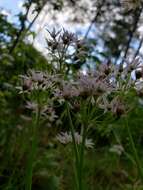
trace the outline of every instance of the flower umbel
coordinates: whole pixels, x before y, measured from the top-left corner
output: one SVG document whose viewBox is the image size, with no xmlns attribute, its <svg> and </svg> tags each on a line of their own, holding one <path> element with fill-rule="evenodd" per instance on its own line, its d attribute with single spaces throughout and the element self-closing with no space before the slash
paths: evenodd
<svg viewBox="0 0 143 190">
<path fill-rule="evenodd" d="M 58 137 L 56 137 L 58 141 L 59 141 L 63 144 L 73 143 L 72 142 L 72 136 L 70 132 L 64 132 L 66 133 L 62 132 L 61 133 L 56 136 Z M 81 144 L 82 142 L 82 136 L 77 132 L 75 132 L 74 135 L 75 141 L 77 144 Z M 85 144 L 86 148 L 93 148 L 94 144 L 92 141 L 92 139 L 86 139 Z"/>
</svg>

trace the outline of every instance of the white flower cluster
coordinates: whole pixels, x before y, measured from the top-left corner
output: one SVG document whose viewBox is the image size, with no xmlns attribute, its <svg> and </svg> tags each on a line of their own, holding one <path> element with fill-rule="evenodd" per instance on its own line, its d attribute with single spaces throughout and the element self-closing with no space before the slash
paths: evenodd
<svg viewBox="0 0 143 190">
<path fill-rule="evenodd" d="M 67 132 L 63 133 L 65 132 L 61 132 L 61 133 L 57 135 L 57 139 L 60 143 L 65 144 L 72 143 L 72 136 L 70 132 L 69 133 Z M 81 144 L 82 143 L 82 139 L 83 139 L 81 135 L 77 132 L 75 132 L 74 135 L 75 140 L 77 144 Z M 93 148 L 94 144 L 92 141 L 92 139 L 86 139 L 85 142 L 85 146 L 88 148 Z"/>
<path fill-rule="evenodd" d="M 115 145 L 113 145 L 109 150 L 110 152 L 115 153 L 120 156 L 124 151 L 124 149 L 121 145 L 117 144 Z"/>
<path fill-rule="evenodd" d="M 20 75 L 20 76 L 22 79 L 22 84 L 23 82 L 22 86 L 16 88 L 21 91 L 18 93 L 26 93 L 30 92 L 34 90 L 41 90 L 54 89 L 54 86 L 57 79 L 58 82 L 57 76 L 52 75 L 54 76 L 49 75 L 46 73 L 39 71 L 29 70 L 28 74 L 26 75 Z"/>
</svg>

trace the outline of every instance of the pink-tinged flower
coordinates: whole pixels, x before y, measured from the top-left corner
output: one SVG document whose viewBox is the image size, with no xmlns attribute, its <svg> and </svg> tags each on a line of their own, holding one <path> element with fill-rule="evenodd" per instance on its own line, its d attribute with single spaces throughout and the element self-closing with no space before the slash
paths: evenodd
<svg viewBox="0 0 143 190">
<path fill-rule="evenodd" d="M 64 82 L 62 88 L 61 92 L 61 96 L 66 99 L 69 99 L 74 97 L 78 97 L 79 96 L 79 92 L 77 88 L 73 85 L 70 83 L 65 83 L 64 85 Z"/>
<path fill-rule="evenodd" d="M 32 69 L 31 74 L 31 79 L 35 82 L 42 83 L 44 80 L 44 74 L 42 72 L 38 71 L 33 71 Z"/>
<path fill-rule="evenodd" d="M 22 85 L 21 87 L 17 87 L 18 90 L 20 90 L 20 93 L 29 93 L 34 90 L 41 90 L 43 91 L 48 89 L 53 90 L 54 90 L 55 86 L 55 84 L 59 82 L 58 80 L 59 76 L 57 75 L 52 75 L 52 76 L 47 73 L 46 73 L 39 71 L 29 70 L 28 74 L 27 75 L 23 75 L 19 76 L 22 78 Z"/>
<path fill-rule="evenodd" d="M 106 79 L 102 80 L 98 80 L 100 79 L 97 77 L 85 75 L 81 75 L 77 82 L 78 84 L 78 86 L 80 93 L 81 96 L 94 96 L 92 95 L 99 96 L 103 94 L 103 93 L 113 91 L 114 89 L 111 84 L 111 83 L 105 80 Z"/>
</svg>

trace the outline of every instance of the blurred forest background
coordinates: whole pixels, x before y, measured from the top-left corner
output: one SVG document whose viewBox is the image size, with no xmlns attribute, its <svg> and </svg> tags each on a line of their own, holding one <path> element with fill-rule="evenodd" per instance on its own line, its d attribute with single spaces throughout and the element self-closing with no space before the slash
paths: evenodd
<svg viewBox="0 0 143 190">
<path fill-rule="evenodd" d="M 21 8 L 17 14 L 10 13 L 12 7 L 17 2 L 14 0 L 4 0 L 9 2 L 9 7 L 1 7 L 0 12 L 0 120 L 0 189 L 5 190 L 74 190 L 74 174 L 72 166 L 73 156 L 71 145 L 60 144 L 56 137 L 61 131 L 69 131 L 68 121 L 63 104 L 58 102 L 48 94 L 50 107 L 47 109 L 53 109 L 54 104 L 54 111 L 46 111 L 46 118 L 42 114 L 39 126 L 37 152 L 35 157 L 30 161 L 30 152 L 33 152 L 31 146 L 31 139 L 33 132 L 32 126 L 34 114 L 32 104 L 24 106 L 31 97 L 19 93 L 21 82 L 20 77 L 24 78 L 27 73 L 35 70 L 49 73 L 55 77 L 55 74 L 63 74 L 65 80 L 74 80 L 75 75 L 82 73 L 86 74 L 95 71 L 101 65 L 113 65 L 123 70 L 130 62 L 131 66 L 139 61 L 142 65 L 143 53 L 143 4 L 142 0 L 120 0 L 26 0 L 22 2 Z M 81 187 L 85 190 L 143 190 L 143 184 L 143 113 L 143 87 L 142 85 L 143 69 L 139 70 L 130 67 L 132 80 L 138 80 L 140 92 L 133 90 L 124 98 L 131 108 L 126 114 L 126 117 L 116 111 L 118 117 L 111 113 L 107 114 L 97 122 L 90 122 L 91 126 L 88 136 L 92 139 L 93 147 L 85 150 L 85 159 L 83 171 L 84 187 Z M 66 45 L 78 38 L 76 48 L 70 47 L 68 57 L 54 52 L 57 47 L 56 37 L 62 33 L 58 40 L 62 39 Z M 81 118 L 77 112 L 73 110 L 72 117 L 75 125 L 79 127 Z M 96 116 L 105 112 L 99 108 L 95 111 L 93 106 L 93 111 Z M 127 118 L 130 130 L 129 132 L 126 126 L 125 118 Z M 90 108 L 90 103 L 86 99 L 84 104 Z M 26 83 L 22 90 L 26 90 L 27 86 L 32 85 Z M 29 172 L 31 172 L 31 185 L 25 185 L 30 183 L 30 179 Z M 56 64 L 59 60 L 59 71 Z M 43 100 L 46 94 L 42 95 Z M 33 169 L 29 169 L 31 164 Z M 49 40 L 52 36 L 53 40 Z"/>
</svg>

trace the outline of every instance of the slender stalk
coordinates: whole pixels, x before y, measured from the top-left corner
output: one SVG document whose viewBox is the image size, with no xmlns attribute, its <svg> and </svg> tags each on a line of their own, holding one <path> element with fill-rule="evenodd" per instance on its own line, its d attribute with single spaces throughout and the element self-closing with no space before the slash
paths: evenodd
<svg viewBox="0 0 143 190">
<path fill-rule="evenodd" d="M 70 129 L 72 137 L 73 145 L 73 149 L 75 156 L 75 167 L 76 170 L 75 173 L 76 171 L 75 175 L 76 181 L 77 185 L 76 183 L 77 187 L 77 190 L 79 190 L 79 169 L 78 171 L 79 165 L 79 153 L 77 143 L 76 145 L 75 135 L 73 123 L 71 117 L 71 115 L 69 109 L 68 103 L 66 104 L 67 108 L 67 112 L 70 126 Z"/>
<path fill-rule="evenodd" d="M 73 139 L 73 143 L 76 155 L 75 154 L 77 162 L 79 159 L 79 154 L 78 156 L 79 152 L 78 154 L 78 149 L 75 139 L 74 131 L 74 127 L 72 121 L 71 116 L 68 105 L 67 108 L 67 110 L 70 124 L 71 134 Z"/>
<path fill-rule="evenodd" d="M 128 121 L 126 119 L 127 133 L 128 131 L 129 141 L 130 143 L 132 148 L 134 159 L 135 157 L 136 166 L 137 164 L 138 173 L 143 183 L 143 169 L 140 162 L 139 156 L 137 152 L 137 149 L 136 149 L 134 141 L 131 133 L 130 128 L 128 125 Z"/>
<path fill-rule="evenodd" d="M 142 37 L 139 44 L 138 48 L 133 58 L 132 63 L 138 55 L 142 46 L 143 42 L 143 37 Z"/>
<path fill-rule="evenodd" d="M 34 160 L 36 155 L 37 149 L 37 129 L 39 128 L 40 118 L 40 111 L 39 96 L 39 92 L 38 95 L 38 99 L 37 97 L 38 107 L 36 113 L 36 115 L 34 119 L 32 120 L 36 122 L 33 122 L 32 131 L 32 141 L 31 150 L 29 156 L 27 168 L 26 174 L 25 189 L 26 190 L 31 190 L 32 188 L 32 179 L 34 164 Z"/>
<path fill-rule="evenodd" d="M 76 172 L 77 189 L 78 190 L 83 190 L 83 172 L 84 158 L 84 154 L 86 138 L 87 132 L 87 128 L 86 123 L 87 125 L 87 121 L 85 118 L 85 122 L 84 120 L 81 131 L 82 139 L 81 145 L 77 146 L 74 133 L 74 128 L 71 116 L 69 109 L 69 107 L 67 103 L 67 108 L 68 116 L 70 124 L 70 128 L 73 142 L 73 148 L 75 156 L 76 162 L 75 164 Z"/>
<path fill-rule="evenodd" d="M 105 2 L 106 1 L 102 0 L 100 4 L 99 4 L 97 8 L 97 12 L 93 19 L 92 19 L 90 24 L 84 36 L 84 39 L 87 39 L 90 32 L 93 26 L 97 20 L 101 13 L 101 9 L 103 6 Z"/>
<path fill-rule="evenodd" d="M 82 141 L 80 149 L 79 160 L 79 177 L 78 175 L 79 179 L 79 190 L 82 190 L 83 188 L 83 172 L 84 158 L 84 153 L 85 147 L 86 135 L 87 129 L 86 131 L 86 126 L 83 125 L 82 132 L 83 130 L 82 137 Z"/>
</svg>

